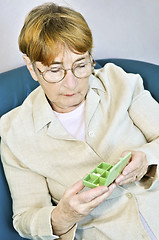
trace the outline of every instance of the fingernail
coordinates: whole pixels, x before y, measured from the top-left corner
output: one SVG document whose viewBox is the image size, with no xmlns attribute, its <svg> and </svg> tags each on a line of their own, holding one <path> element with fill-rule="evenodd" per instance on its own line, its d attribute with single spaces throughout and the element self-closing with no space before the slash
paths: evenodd
<svg viewBox="0 0 159 240">
<path fill-rule="evenodd" d="M 118 177 L 115 181 L 116 183 L 120 183 L 121 179 L 121 177 Z"/>
<path fill-rule="evenodd" d="M 109 186 L 109 190 L 114 190 L 116 186 L 116 184 L 114 183 Z"/>
<path fill-rule="evenodd" d="M 128 172 L 127 171 L 123 171 L 123 173 L 122 173 L 124 176 L 128 174 Z"/>
<path fill-rule="evenodd" d="M 104 186 L 103 185 L 103 190 L 102 188 L 103 193 L 108 191 L 108 187 Z"/>
</svg>

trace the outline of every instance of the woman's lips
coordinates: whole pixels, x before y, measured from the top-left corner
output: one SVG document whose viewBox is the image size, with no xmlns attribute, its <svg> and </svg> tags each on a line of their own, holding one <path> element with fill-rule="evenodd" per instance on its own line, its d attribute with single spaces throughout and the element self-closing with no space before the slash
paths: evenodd
<svg viewBox="0 0 159 240">
<path fill-rule="evenodd" d="M 65 94 L 64 96 L 70 97 L 76 95 L 74 94 Z"/>
</svg>

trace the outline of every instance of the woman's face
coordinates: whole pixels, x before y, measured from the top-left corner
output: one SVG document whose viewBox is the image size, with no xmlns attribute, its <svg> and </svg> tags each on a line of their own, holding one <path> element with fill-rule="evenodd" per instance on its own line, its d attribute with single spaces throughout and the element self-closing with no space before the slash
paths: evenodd
<svg viewBox="0 0 159 240">
<path fill-rule="evenodd" d="M 40 74 L 38 74 L 38 80 L 46 95 L 53 109 L 54 110 L 58 112 L 63 113 L 69 112 L 73 110 L 79 106 L 85 99 L 88 89 L 88 85 L 89 77 L 84 78 L 80 79 L 74 76 L 71 70 L 68 70 L 66 75 L 63 80 L 59 82 L 53 83 L 46 82 Z M 87 60 L 89 61 L 89 56 L 88 52 L 84 54 L 78 54 L 74 53 L 68 49 L 67 50 L 67 51 L 61 53 L 55 58 L 54 63 L 49 67 L 61 67 L 61 65 L 64 69 L 71 69 L 72 66 L 76 66 L 83 63 Z M 36 67 L 42 72 L 46 70 L 46 66 L 45 66 L 39 62 L 36 62 Z"/>
</svg>

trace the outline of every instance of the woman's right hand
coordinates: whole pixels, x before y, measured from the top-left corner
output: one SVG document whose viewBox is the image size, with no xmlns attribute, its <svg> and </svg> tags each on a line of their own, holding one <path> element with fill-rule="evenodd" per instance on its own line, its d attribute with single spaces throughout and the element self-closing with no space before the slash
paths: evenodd
<svg viewBox="0 0 159 240">
<path fill-rule="evenodd" d="M 109 187 L 104 186 L 100 186 L 89 190 L 87 191 L 80 192 L 84 187 L 82 180 L 80 180 L 72 186 L 71 187 L 67 189 L 62 198 L 59 202 L 57 206 L 52 212 L 52 223 L 54 235 L 55 234 L 59 236 L 65 233 L 71 229 L 74 225 L 80 221 L 86 216 L 95 208 L 106 199 L 110 196 L 116 186 L 113 182 Z"/>
</svg>

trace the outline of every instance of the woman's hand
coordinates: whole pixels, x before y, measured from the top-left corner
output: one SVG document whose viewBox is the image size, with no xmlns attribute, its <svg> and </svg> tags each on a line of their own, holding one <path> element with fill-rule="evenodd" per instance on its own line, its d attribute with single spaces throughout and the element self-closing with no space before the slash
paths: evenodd
<svg viewBox="0 0 159 240">
<path fill-rule="evenodd" d="M 55 234 L 59 236 L 65 233 L 86 216 L 95 208 L 106 199 L 110 196 L 116 186 L 115 184 L 112 184 L 108 187 L 104 186 L 100 186 L 93 189 L 91 189 L 87 191 L 80 192 L 84 187 L 82 180 L 80 180 L 71 187 L 67 189 L 65 193 L 55 209 L 52 212 L 52 223 L 54 235 Z"/>
<path fill-rule="evenodd" d="M 143 152 L 139 151 L 131 151 L 132 154 L 131 159 L 129 163 L 124 169 L 121 175 L 115 180 L 116 184 L 121 185 L 133 182 L 138 181 L 146 174 L 148 167 L 148 162 L 146 158 L 146 156 Z M 123 157 L 129 152 L 125 152 L 122 154 L 122 158 Z"/>
</svg>

